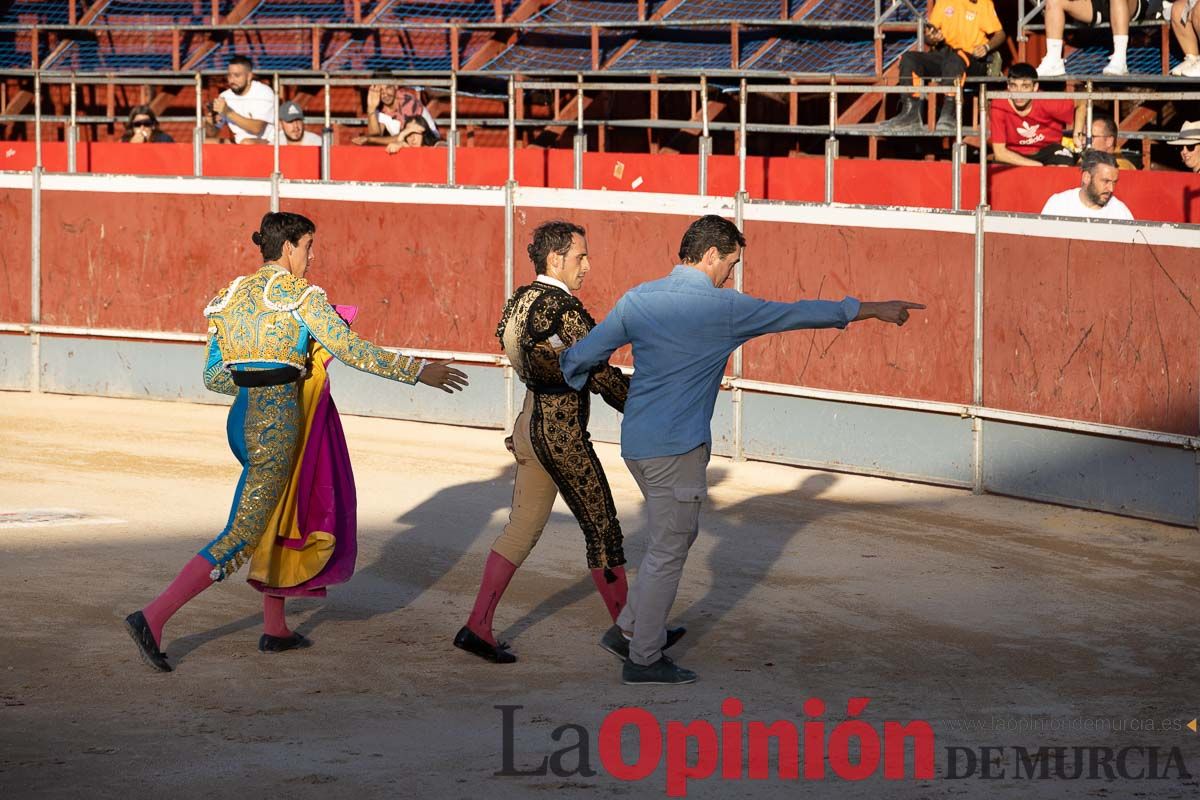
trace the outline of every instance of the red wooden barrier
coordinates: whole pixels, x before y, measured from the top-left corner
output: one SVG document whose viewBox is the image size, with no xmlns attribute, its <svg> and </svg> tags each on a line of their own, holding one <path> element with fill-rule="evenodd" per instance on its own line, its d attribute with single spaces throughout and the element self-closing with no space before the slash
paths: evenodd
<svg viewBox="0 0 1200 800">
<path fill-rule="evenodd" d="M 492 207 L 405 205 L 328 201 L 284 200 L 280 208 L 309 216 L 317 225 L 315 258 L 309 280 L 325 289 L 331 301 L 360 306 L 360 315 L 354 329 L 365 337 L 382 344 L 414 348 L 495 353 L 494 327 L 504 300 L 504 209 Z"/>
<path fill-rule="evenodd" d="M 879 323 L 870 322 L 839 330 L 800 331 L 754 340 L 744 350 L 743 375 L 750 379 L 836 390 L 962 403 L 971 401 L 973 242 L 972 235 L 924 231 L 819 226 L 750 221 L 745 224 L 744 288 L 747 293 L 771 300 L 819 299 L 840 300 L 847 295 L 868 299 L 908 299 L 927 304 L 929 310 L 916 314 L 901 334 Z"/>
<path fill-rule="evenodd" d="M 27 190 L 11 189 L 0 189 L 0 239 L 4 244 L 0 251 L 0 321 L 25 323 L 31 320 L 31 286 L 30 281 L 31 247 L 31 192 Z"/>
<path fill-rule="evenodd" d="M 986 242 L 985 293 L 984 403 L 989 406 L 1046 415 L 1194 435 L 1198 432 L 1197 414 L 1200 367 L 1200 273 L 1194 249 L 988 234 Z"/>
<path fill-rule="evenodd" d="M 95 194 L 65 191 L 44 191 L 42 203 L 42 269 L 43 322 L 47 324 L 161 331 L 205 331 L 201 309 L 232 278 L 256 267 L 260 257 L 250 238 L 269 205 L 267 198 L 146 194 Z M 29 272 L 27 259 L 20 271 Z"/>
</svg>

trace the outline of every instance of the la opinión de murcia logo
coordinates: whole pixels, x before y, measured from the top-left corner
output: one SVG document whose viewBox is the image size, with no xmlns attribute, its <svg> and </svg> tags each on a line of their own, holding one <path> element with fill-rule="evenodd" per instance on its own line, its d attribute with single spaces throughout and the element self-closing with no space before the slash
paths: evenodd
<svg viewBox="0 0 1200 800">
<path fill-rule="evenodd" d="M 879 775 L 888 780 L 930 780 L 935 778 L 935 732 L 924 720 L 869 722 L 860 718 L 871 699 L 849 698 L 846 708 L 847 719 L 831 724 L 821 719 L 827 706 L 821 698 L 810 698 L 802 705 L 806 720 L 743 720 L 743 702 L 730 696 L 720 705 L 724 719 L 715 725 L 705 720 L 663 722 L 642 707 L 625 707 L 609 712 L 600 725 L 597 750 L 602 771 L 622 781 L 643 781 L 665 766 L 665 793 L 671 797 L 687 797 L 689 782 L 717 778 L 724 781 L 755 780 L 865 780 Z M 946 748 L 944 779 L 1156 780 L 1192 778 L 1179 747 L 985 746 L 975 748 L 956 746 Z M 518 705 L 496 705 L 503 718 L 503 765 L 496 777 L 593 777 L 591 735 L 586 727 L 568 722 L 553 729 L 550 738 L 557 746 L 535 766 L 517 767 L 515 747 Z M 621 746 L 625 735 L 636 735 L 637 749 L 627 758 Z"/>
<path fill-rule="evenodd" d="M 720 707 L 725 718 L 718 726 L 704 720 L 662 722 L 643 707 L 624 707 L 608 713 L 600 725 L 597 750 L 603 771 L 622 781 L 645 781 L 665 762 L 667 795 L 673 797 L 686 797 L 688 781 L 707 779 L 719 774 L 721 780 L 799 780 L 825 780 L 829 771 L 839 778 L 851 781 L 867 780 L 882 771 L 885 779 L 933 779 L 935 739 L 932 727 L 925 721 L 882 722 L 882 732 L 866 720 L 858 719 L 870 702 L 869 698 L 849 698 L 846 710 L 848 719 L 829 726 L 819 718 L 826 713 L 826 704 L 819 698 L 809 698 L 802 707 L 808 719 L 799 724 L 787 719 L 771 721 L 742 721 L 743 703 L 735 698 L 727 698 Z M 551 740 L 562 743 L 572 736 L 573 742 L 545 756 L 536 768 L 518 769 L 514 761 L 516 713 L 524 706 L 500 705 L 503 727 L 503 767 L 496 776 L 531 776 L 553 774 L 558 777 L 591 777 L 597 774 L 591 767 L 590 733 L 578 724 L 562 724 L 551 733 Z M 626 731 L 636 732 L 638 744 L 635 757 L 627 761 L 622 752 L 622 738 Z M 906 775 L 905 756 L 912 744 L 912 775 Z M 772 744 L 778 756 L 771 765 Z"/>
</svg>

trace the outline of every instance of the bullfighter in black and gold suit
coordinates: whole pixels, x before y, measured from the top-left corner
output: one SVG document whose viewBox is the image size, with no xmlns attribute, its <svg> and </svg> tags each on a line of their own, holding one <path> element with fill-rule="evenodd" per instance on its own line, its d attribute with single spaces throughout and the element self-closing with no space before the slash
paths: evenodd
<svg viewBox="0 0 1200 800">
<path fill-rule="evenodd" d="M 536 228 L 528 252 L 538 275 L 534 282 L 518 289 L 507 302 L 495 334 L 528 393 L 507 443 L 518 463 L 509 523 L 492 545 L 472 615 L 454 640 L 458 647 L 497 663 L 510 663 L 516 660 L 505 644 L 496 642 L 491 628 L 495 609 L 513 574 L 534 547 L 548 519 L 556 496 L 560 492 L 583 530 L 588 568 L 614 621 L 625 604 L 627 591 L 621 530 L 607 479 L 587 433 L 591 393 L 596 393 L 617 410 L 622 412 L 630 380 L 616 368 L 605 363 L 593 371 L 584 391 L 575 391 L 564 382 L 557 354 L 584 337 L 596 324 L 572 291 L 579 288 L 589 267 L 584 229 L 557 220 Z"/>
</svg>

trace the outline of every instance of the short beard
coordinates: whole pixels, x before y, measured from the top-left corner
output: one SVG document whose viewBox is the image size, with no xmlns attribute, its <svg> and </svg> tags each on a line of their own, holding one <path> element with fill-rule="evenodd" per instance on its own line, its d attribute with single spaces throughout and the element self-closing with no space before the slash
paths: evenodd
<svg viewBox="0 0 1200 800">
<path fill-rule="evenodd" d="M 1089 182 L 1083 189 L 1089 200 L 1094 204 L 1100 207 L 1104 207 L 1111 198 L 1111 194 L 1108 198 L 1103 198 L 1096 193 L 1093 188 L 1091 183 Z"/>
</svg>

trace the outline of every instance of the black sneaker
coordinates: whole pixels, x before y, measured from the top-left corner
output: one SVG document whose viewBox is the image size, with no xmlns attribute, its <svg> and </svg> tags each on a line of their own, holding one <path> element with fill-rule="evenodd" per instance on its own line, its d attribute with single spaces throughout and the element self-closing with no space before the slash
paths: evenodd
<svg viewBox="0 0 1200 800">
<path fill-rule="evenodd" d="M 622 682 L 627 685 L 668 685 L 689 684 L 696 681 L 697 675 L 693 671 L 679 667 L 668 657 L 664 655 L 654 664 L 646 666 L 639 665 L 627 659 L 624 663 L 622 671 Z"/>
<path fill-rule="evenodd" d="M 143 660 L 153 669 L 160 672 L 171 672 L 173 668 L 168 663 L 166 655 L 160 651 L 142 611 L 138 610 L 126 617 L 124 623 L 128 633 L 135 643 Z"/>
<path fill-rule="evenodd" d="M 614 624 L 599 640 L 599 647 L 623 660 L 629 659 L 629 642 L 618 625 Z M 686 632 L 686 628 L 679 627 L 667 630 L 667 639 L 663 649 L 668 649 L 680 640 Z"/>
</svg>

